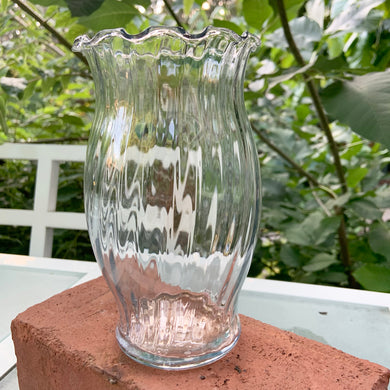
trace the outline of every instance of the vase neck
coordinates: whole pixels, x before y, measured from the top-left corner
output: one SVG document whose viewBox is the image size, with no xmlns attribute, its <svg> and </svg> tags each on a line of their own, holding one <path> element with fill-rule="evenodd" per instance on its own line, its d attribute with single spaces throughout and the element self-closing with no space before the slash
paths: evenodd
<svg viewBox="0 0 390 390">
<path fill-rule="evenodd" d="M 82 52 L 86 57 L 90 65 L 96 87 L 97 98 L 107 98 L 122 101 L 131 101 L 143 90 L 149 92 L 151 96 L 157 96 L 162 90 L 167 97 L 170 93 L 174 98 L 185 98 L 193 90 L 198 92 L 204 89 L 204 96 L 216 96 L 240 92 L 242 85 L 246 64 L 249 55 L 259 44 L 259 39 L 249 34 L 238 35 L 226 29 L 220 29 L 209 27 L 199 34 L 191 35 L 179 28 L 155 27 L 149 29 L 138 35 L 129 35 L 122 29 L 108 30 L 98 33 L 92 40 L 85 36 L 79 37 L 75 42 L 73 50 Z"/>
</svg>

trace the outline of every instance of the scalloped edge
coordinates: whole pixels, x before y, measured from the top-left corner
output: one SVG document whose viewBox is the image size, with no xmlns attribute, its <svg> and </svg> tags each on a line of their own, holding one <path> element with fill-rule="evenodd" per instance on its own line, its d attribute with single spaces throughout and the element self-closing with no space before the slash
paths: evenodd
<svg viewBox="0 0 390 390">
<path fill-rule="evenodd" d="M 234 43 L 239 44 L 249 39 L 249 40 L 253 42 L 253 50 L 257 48 L 260 44 L 260 39 L 254 35 L 247 32 L 244 32 L 241 36 L 233 31 L 226 28 L 207 26 L 202 32 L 194 34 L 189 33 L 184 29 L 180 27 L 154 26 L 146 29 L 138 34 L 134 35 L 128 34 L 124 28 L 108 29 L 103 30 L 97 33 L 91 38 L 87 35 L 82 35 L 76 38 L 72 47 L 73 52 L 82 52 L 97 46 L 106 39 L 113 37 L 118 37 L 130 42 L 139 43 L 149 38 L 162 34 L 178 38 L 188 43 L 201 42 L 217 35 L 223 35 Z"/>
</svg>

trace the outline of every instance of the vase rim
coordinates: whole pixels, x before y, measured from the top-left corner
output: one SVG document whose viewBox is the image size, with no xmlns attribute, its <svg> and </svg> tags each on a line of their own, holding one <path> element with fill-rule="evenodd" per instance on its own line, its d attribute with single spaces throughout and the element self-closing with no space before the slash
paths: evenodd
<svg viewBox="0 0 390 390">
<path fill-rule="evenodd" d="M 76 52 L 81 52 L 96 47 L 104 41 L 110 38 L 117 37 L 121 38 L 132 43 L 140 43 L 147 39 L 164 34 L 173 38 L 178 38 L 189 44 L 202 42 L 218 35 L 225 37 L 226 39 L 234 44 L 241 44 L 247 41 L 251 43 L 252 50 L 255 50 L 260 44 L 260 39 L 256 36 L 247 32 L 247 31 L 240 35 L 230 29 L 208 25 L 202 32 L 191 34 L 181 27 L 153 26 L 148 28 L 137 34 L 129 34 L 124 28 L 106 29 L 100 31 L 91 38 L 85 34 L 76 38 L 73 45 L 72 50 Z"/>
</svg>

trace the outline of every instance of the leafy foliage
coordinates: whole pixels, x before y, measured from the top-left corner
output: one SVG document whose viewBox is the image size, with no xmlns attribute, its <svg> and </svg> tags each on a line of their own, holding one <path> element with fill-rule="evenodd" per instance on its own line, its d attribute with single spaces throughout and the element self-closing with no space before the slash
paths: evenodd
<svg viewBox="0 0 390 390">
<path fill-rule="evenodd" d="M 109 19 L 110 23 L 110 28 L 114 28 L 121 27 L 127 23 L 134 15 L 138 14 L 137 10 L 133 6 L 132 0 L 124 0 L 120 1 L 114 0 L 105 0 L 100 8 L 91 14 L 87 16 L 83 16 L 79 21 L 85 26 L 95 31 L 101 29 L 101 26 L 104 26 Z"/>
<path fill-rule="evenodd" d="M 96 11 L 97 11 L 104 1 L 105 0 L 96 0 L 82 1 L 82 2 L 75 0 L 66 0 L 66 3 L 73 17 L 87 16 Z"/>
<path fill-rule="evenodd" d="M 389 169 L 390 123 L 389 101 L 390 87 L 390 42 L 389 3 L 382 0 L 283 0 L 291 34 L 304 63 L 298 62 L 280 19 L 281 10 L 276 0 L 251 0 L 218 2 L 214 0 L 197 0 L 171 1 L 171 10 L 162 1 L 136 0 L 73 1 L 33 0 L 28 4 L 32 11 L 29 15 L 9 1 L 2 1 L 2 8 L 7 11 L 0 19 L 1 33 L 0 80 L 0 141 L 85 142 L 93 114 L 92 82 L 86 66 L 44 28 L 36 25 L 32 14 L 41 15 L 60 36 L 71 42 L 80 34 L 108 28 L 125 27 L 129 33 L 135 34 L 152 25 L 174 25 L 178 22 L 190 31 L 199 31 L 209 24 L 232 29 L 238 33 L 248 30 L 262 38 L 262 47 L 249 61 L 245 87 L 245 100 L 251 122 L 256 130 L 255 136 L 262 168 L 263 186 L 263 210 L 262 223 L 250 275 L 293 281 L 357 287 L 390 292 L 390 226 L 385 210 L 390 209 Z M 81 167 L 70 165 L 63 167 L 64 173 L 60 181 L 59 208 L 82 210 Z M 55 232 L 56 255 L 90 259 L 91 254 L 86 236 L 64 237 L 70 232 Z M 12 191 L 31 191 L 31 183 L 19 183 L 19 174 L 13 172 L 13 183 L 5 172 L 10 168 L 2 164 L 0 168 L 0 185 Z M 13 235 L 1 229 L 0 251 L 5 251 Z M 331 137 L 323 131 L 325 119 L 320 120 L 318 105 L 324 109 Z M 315 103 L 309 83 L 322 97 Z M 13 206 L 23 203 L 23 196 L 13 196 Z M 0 202 L 3 208 L 10 202 L 1 195 Z M 341 164 L 337 166 L 335 154 L 339 156 Z M 346 181 L 340 179 L 339 167 Z"/>
<path fill-rule="evenodd" d="M 390 71 L 383 72 L 374 72 L 364 75 L 355 77 L 351 80 L 336 82 L 325 89 L 322 94 L 322 100 L 329 114 L 337 118 L 344 123 L 349 125 L 354 131 L 363 137 L 383 143 L 384 146 L 390 147 L 389 127 L 390 119 L 390 108 L 387 102 L 390 101 Z"/>
</svg>

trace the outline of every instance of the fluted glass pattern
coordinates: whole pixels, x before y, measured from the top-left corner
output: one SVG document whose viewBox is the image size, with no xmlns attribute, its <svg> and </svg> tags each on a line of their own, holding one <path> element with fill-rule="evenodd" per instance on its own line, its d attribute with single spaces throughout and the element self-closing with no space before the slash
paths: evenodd
<svg viewBox="0 0 390 390">
<path fill-rule="evenodd" d="M 258 160 L 243 102 L 243 81 L 248 55 L 258 44 L 258 39 L 248 34 L 240 36 L 228 30 L 210 27 L 197 35 L 191 35 L 178 28 L 153 27 L 134 37 L 121 29 L 102 31 L 91 39 L 83 35 L 76 40 L 73 49 L 82 52 L 89 62 L 95 83 L 96 109 L 87 151 L 84 191 L 88 229 L 96 258 L 119 307 L 120 317 L 117 333 L 118 342 L 125 353 L 136 360 L 149 365 L 169 369 L 183 369 L 212 362 L 227 353 L 238 339 L 240 327 L 236 308 L 237 296 L 249 268 L 254 246 L 260 211 L 260 184 Z"/>
</svg>

